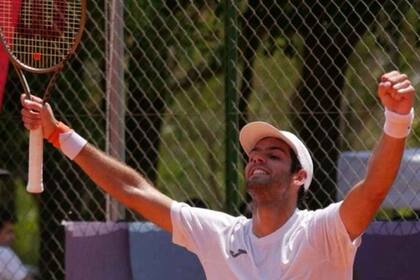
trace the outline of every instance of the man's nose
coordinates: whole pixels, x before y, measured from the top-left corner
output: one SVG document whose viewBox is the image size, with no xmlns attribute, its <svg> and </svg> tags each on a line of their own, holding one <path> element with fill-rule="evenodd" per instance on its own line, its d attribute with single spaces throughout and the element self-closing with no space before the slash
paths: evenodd
<svg viewBox="0 0 420 280">
<path fill-rule="evenodd" d="M 251 158 L 251 162 L 254 163 L 264 163 L 265 161 L 265 157 L 260 153 L 255 153 Z"/>
</svg>

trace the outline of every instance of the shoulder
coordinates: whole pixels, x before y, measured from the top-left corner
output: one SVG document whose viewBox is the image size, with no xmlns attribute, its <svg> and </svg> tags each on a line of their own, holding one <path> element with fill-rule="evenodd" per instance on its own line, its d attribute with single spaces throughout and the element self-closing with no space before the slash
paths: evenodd
<svg viewBox="0 0 420 280">
<path fill-rule="evenodd" d="M 336 202 L 338 203 L 333 203 L 326 207 L 321 209 L 313 210 L 298 210 L 298 223 L 300 228 L 303 228 L 309 231 L 317 231 L 322 229 L 326 230 L 330 227 L 336 227 L 342 224 L 341 219 L 339 212 L 340 207 L 342 202 Z"/>
<path fill-rule="evenodd" d="M 330 205 L 324 208 L 313 211 L 309 211 L 305 210 L 300 213 L 302 216 L 302 223 L 305 227 L 309 235 L 308 235 L 311 241 L 315 242 L 315 240 L 321 241 L 332 240 L 335 242 L 340 242 L 347 243 L 349 237 L 341 218 L 340 213 L 340 208 L 342 204 L 342 201 L 339 202 L 330 204 Z"/>
<path fill-rule="evenodd" d="M 18 257 L 16 255 L 11 248 L 3 246 L 0 246 L 0 261 L 9 260 L 12 258 Z"/>
<path fill-rule="evenodd" d="M 23 268 L 23 265 L 21 261 L 11 248 L 3 246 L 0 246 L 0 265 L 7 268 L 15 270 L 19 270 Z"/>
<path fill-rule="evenodd" d="M 248 219 L 243 216 L 236 217 L 223 212 L 208 209 L 192 207 L 184 203 L 174 202 L 171 207 L 171 216 L 173 225 L 178 224 L 188 225 L 195 228 L 205 228 L 209 230 L 213 229 L 217 231 L 222 231 L 227 228 L 231 228 L 233 226 L 237 226 L 245 223 Z"/>
<path fill-rule="evenodd" d="M 209 252 L 216 248 L 220 248 L 226 242 L 226 238 L 230 236 L 234 233 L 239 233 L 247 220 L 244 216 L 237 217 L 218 211 L 200 208 L 192 207 L 184 203 L 173 202 L 171 206 L 172 235 L 173 235 L 172 239 L 174 243 L 185 247 L 189 250 L 197 254 L 200 252 Z"/>
<path fill-rule="evenodd" d="M 298 210 L 300 218 L 305 220 L 329 218 L 334 217 L 339 217 L 339 210 L 342 203 L 342 201 L 338 202 L 332 203 L 326 207 L 321 209 L 311 210 Z"/>
<path fill-rule="evenodd" d="M 26 267 L 22 263 L 18 257 L 11 248 L 5 247 L 0 246 L 0 279 L 24 279 L 28 276 L 28 271 Z"/>
<path fill-rule="evenodd" d="M 174 202 L 171 206 L 171 215 L 188 215 L 198 217 L 204 217 L 213 220 L 218 220 L 223 223 L 230 223 L 234 222 L 238 220 L 246 219 L 244 216 L 236 217 L 223 212 L 209 209 L 194 207 L 188 205 L 188 204 L 181 202 Z"/>
</svg>

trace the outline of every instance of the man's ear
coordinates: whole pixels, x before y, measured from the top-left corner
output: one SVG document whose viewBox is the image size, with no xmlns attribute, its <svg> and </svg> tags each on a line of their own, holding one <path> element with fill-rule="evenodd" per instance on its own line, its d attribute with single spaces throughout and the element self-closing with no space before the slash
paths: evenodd
<svg viewBox="0 0 420 280">
<path fill-rule="evenodd" d="M 305 170 L 301 169 L 300 170 L 292 175 L 292 180 L 294 185 L 299 186 L 300 186 L 304 185 L 307 174 Z"/>
</svg>

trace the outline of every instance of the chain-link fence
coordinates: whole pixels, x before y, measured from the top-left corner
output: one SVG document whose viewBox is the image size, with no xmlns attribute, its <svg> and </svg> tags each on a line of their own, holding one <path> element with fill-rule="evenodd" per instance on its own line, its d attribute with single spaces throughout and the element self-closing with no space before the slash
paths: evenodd
<svg viewBox="0 0 420 280">
<path fill-rule="evenodd" d="M 93 144 L 121 159 L 147 176 L 162 191 L 178 201 L 202 201 L 210 208 L 238 213 L 244 211 L 247 199 L 242 182 L 243 158 L 236 139 L 239 127 L 251 120 L 265 120 L 298 133 L 312 151 L 315 167 L 314 180 L 306 204 L 310 208 L 320 208 L 341 197 L 356 177 L 363 173 L 368 153 L 374 146 L 382 131 L 383 111 L 376 96 L 377 78 L 388 70 L 397 69 L 408 74 L 416 87 L 420 79 L 420 1 L 402 0 L 371 1 L 361 0 L 323 1 L 281 0 L 261 1 L 180 1 L 140 0 L 134 1 L 88 1 L 88 22 L 80 49 L 59 78 L 51 102 L 58 118 L 68 123 Z M 20 121 L 19 81 L 10 69 L 3 109 L 0 115 L 0 127 L 3 143 L 0 148 L 1 168 L 10 171 L 10 176 L 4 171 L 1 200 L 14 209 L 18 220 L 16 249 L 23 261 L 39 267 L 41 279 L 64 279 L 64 230 L 61 224 L 63 220 L 103 220 L 108 217 L 115 218 L 113 203 L 73 164 L 49 145 L 45 148 L 44 182 L 46 191 L 37 197 L 25 194 L 28 136 Z M 415 206 L 419 204 L 418 153 L 416 149 L 420 142 L 420 125 L 417 119 L 407 145 L 411 149 L 404 159 L 403 170 L 395 190 L 378 217 L 385 218 L 419 219 Z M 30 77 L 31 87 L 39 92 L 46 78 Z M 132 212 L 126 212 L 125 219 L 138 219 Z"/>
</svg>

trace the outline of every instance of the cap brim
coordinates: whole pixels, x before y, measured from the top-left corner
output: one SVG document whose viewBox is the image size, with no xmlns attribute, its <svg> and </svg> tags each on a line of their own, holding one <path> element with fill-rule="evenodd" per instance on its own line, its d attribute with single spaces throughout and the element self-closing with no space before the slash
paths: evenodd
<svg viewBox="0 0 420 280">
<path fill-rule="evenodd" d="M 294 145 L 283 132 L 278 129 L 270 124 L 265 122 L 258 121 L 252 122 L 246 125 L 241 129 L 239 137 L 240 143 L 242 147 L 248 156 L 250 151 L 254 148 L 258 141 L 268 137 L 278 138 L 284 141 L 296 152 Z"/>
</svg>

